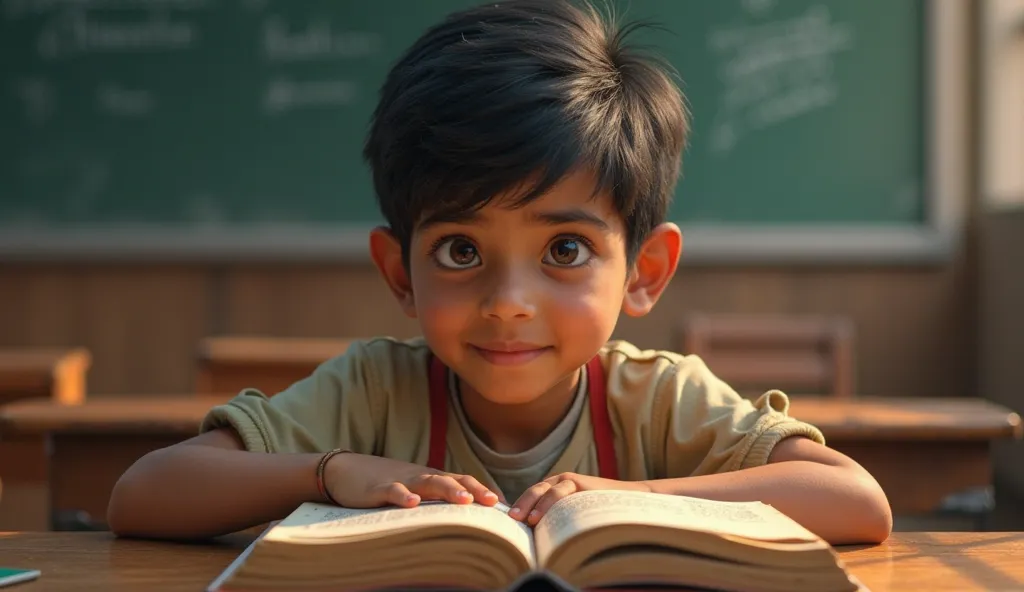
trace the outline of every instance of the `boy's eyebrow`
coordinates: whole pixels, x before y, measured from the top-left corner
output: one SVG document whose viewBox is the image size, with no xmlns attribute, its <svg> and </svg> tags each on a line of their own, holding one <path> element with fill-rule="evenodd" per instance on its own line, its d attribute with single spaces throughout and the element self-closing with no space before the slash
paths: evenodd
<svg viewBox="0 0 1024 592">
<path fill-rule="evenodd" d="M 425 216 L 418 226 L 421 230 L 441 224 L 466 224 L 478 219 L 480 217 L 477 211 L 471 210 L 467 211 L 449 210 L 444 210 L 431 213 Z"/>
<path fill-rule="evenodd" d="M 605 232 L 610 230 L 608 223 L 600 217 L 583 209 L 567 209 L 556 211 L 538 212 L 531 215 L 532 220 L 546 225 L 553 226 L 575 223 L 583 223 Z M 475 211 L 439 211 L 426 216 L 420 224 L 420 228 L 423 229 L 440 224 L 467 224 L 480 219 L 479 213 Z"/>
<path fill-rule="evenodd" d="M 600 217 L 592 213 L 582 209 L 569 209 L 567 210 L 544 212 L 539 212 L 533 215 L 532 218 L 547 225 L 559 225 L 573 223 L 583 223 L 594 227 L 602 231 L 608 231 L 610 228 L 606 221 Z"/>
</svg>

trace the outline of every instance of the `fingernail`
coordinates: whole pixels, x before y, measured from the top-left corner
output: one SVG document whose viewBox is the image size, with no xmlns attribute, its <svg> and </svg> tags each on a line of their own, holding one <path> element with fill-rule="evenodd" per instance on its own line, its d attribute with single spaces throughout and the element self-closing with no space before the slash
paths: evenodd
<svg viewBox="0 0 1024 592">
<path fill-rule="evenodd" d="M 492 499 L 497 499 L 497 496 L 493 492 L 487 491 L 484 495 L 485 498 Z"/>
<path fill-rule="evenodd" d="M 465 491 L 460 491 L 457 493 L 457 497 L 461 499 L 470 499 L 473 497 L 472 496 L 469 492 Z"/>
<path fill-rule="evenodd" d="M 514 507 L 509 510 L 508 515 L 514 518 L 518 517 L 521 513 L 521 509 L 517 507 Z"/>
<path fill-rule="evenodd" d="M 406 501 L 411 502 L 416 502 L 420 499 L 419 498 L 418 496 L 414 494 L 409 494 L 411 495 L 406 496 Z"/>
<path fill-rule="evenodd" d="M 534 510 L 532 511 L 531 511 L 528 517 L 528 520 L 532 520 L 536 519 L 539 515 L 539 511 Z"/>
</svg>

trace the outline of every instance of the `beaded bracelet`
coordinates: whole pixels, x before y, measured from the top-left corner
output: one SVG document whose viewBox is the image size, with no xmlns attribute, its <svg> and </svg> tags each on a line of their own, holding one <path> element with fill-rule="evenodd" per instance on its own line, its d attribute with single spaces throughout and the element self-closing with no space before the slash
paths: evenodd
<svg viewBox="0 0 1024 592">
<path fill-rule="evenodd" d="M 344 453 L 352 452 L 347 449 L 337 448 L 326 453 L 321 457 L 316 470 L 316 483 L 319 493 L 322 498 L 335 505 L 340 505 L 330 494 L 326 486 L 324 479 L 324 472 L 328 461 L 336 455 Z"/>
</svg>

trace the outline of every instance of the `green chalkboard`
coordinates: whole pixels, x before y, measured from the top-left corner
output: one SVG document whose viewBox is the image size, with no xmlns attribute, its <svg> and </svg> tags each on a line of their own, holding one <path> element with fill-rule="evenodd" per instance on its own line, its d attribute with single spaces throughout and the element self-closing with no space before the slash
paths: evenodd
<svg viewBox="0 0 1024 592">
<path fill-rule="evenodd" d="M 470 0 L 93 0 L 3 0 L 0 9 L 0 228 L 76 229 L 131 227 L 248 229 L 263 225 L 342 224 L 366 225 L 378 220 L 370 179 L 359 153 L 378 87 L 392 61 L 426 27 L 451 10 L 476 3 Z M 666 28 L 636 37 L 665 54 L 680 74 L 695 123 L 671 217 L 685 224 L 714 223 L 793 224 L 922 223 L 926 206 L 923 188 L 925 0 L 622 0 L 625 17 L 652 18 Z"/>
</svg>

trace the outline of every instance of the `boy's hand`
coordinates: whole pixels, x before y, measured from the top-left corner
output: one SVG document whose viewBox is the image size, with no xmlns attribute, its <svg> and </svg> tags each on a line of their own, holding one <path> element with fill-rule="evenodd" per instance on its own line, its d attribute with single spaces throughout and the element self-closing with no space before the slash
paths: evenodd
<svg viewBox="0 0 1024 592">
<path fill-rule="evenodd" d="M 499 501 L 504 501 L 471 476 L 446 473 L 418 465 L 380 457 L 347 452 L 336 455 L 329 460 L 324 471 L 325 486 L 335 501 L 342 506 L 352 508 L 365 508 L 392 505 L 403 507 L 414 507 L 422 500 L 439 500 L 462 504 L 476 502 L 482 505 L 492 506 Z"/>
<path fill-rule="evenodd" d="M 509 510 L 509 517 L 525 522 L 531 526 L 535 525 L 557 501 L 576 492 L 592 490 L 613 490 L 652 491 L 645 482 L 633 482 L 608 479 L 571 473 L 563 473 L 547 479 L 527 489 Z"/>
</svg>

